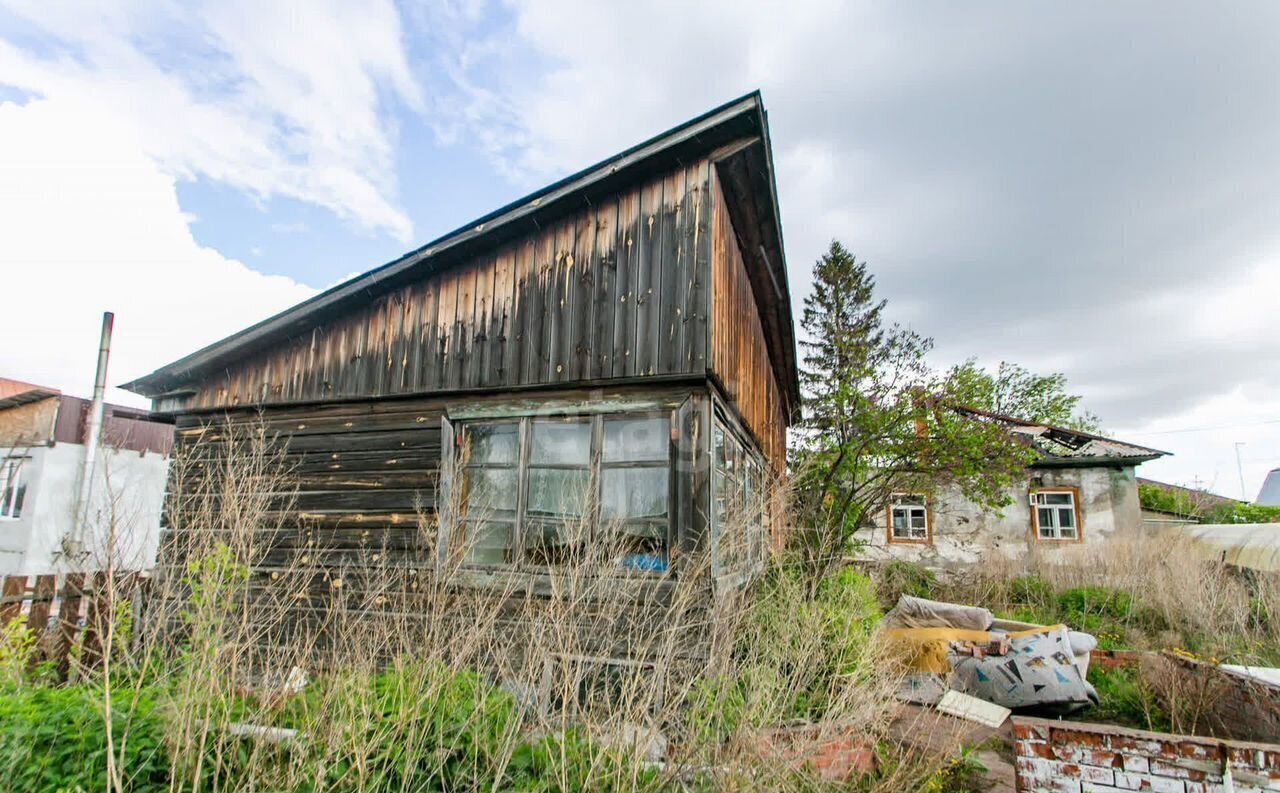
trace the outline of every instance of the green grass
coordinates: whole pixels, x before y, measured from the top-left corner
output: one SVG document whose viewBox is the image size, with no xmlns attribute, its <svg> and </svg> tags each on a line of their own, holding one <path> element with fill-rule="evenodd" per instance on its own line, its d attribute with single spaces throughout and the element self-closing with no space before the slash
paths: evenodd
<svg viewBox="0 0 1280 793">
<path fill-rule="evenodd" d="M 1090 720 L 1155 731 L 1171 731 L 1170 717 L 1155 701 L 1153 694 L 1142 684 L 1141 671 L 1138 667 L 1103 668 L 1098 666 L 1093 666 L 1089 669 L 1088 678 L 1097 691 L 1100 702 L 1098 706 L 1087 713 Z"/>
</svg>

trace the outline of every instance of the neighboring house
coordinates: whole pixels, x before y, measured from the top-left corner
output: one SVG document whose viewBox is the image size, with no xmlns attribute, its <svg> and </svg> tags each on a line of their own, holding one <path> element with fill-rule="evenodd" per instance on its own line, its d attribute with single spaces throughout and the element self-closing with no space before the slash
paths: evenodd
<svg viewBox="0 0 1280 793">
<path fill-rule="evenodd" d="M 85 465 L 85 434 L 91 401 L 63 395 L 59 391 L 0 377 L 0 575 L 37 575 L 102 568 L 110 548 L 114 548 L 116 565 L 121 569 L 145 569 L 154 563 L 159 533 L 160 516 L 172 442 L 172 424 L 157 421 L 147 411 L 106 404 L 89 505 L 79 504 Z M 78 540 L 83 550 L 75 560 L 62 553 L 67 539 Z"/>
<path fill-rule="evenodd" d="M 1168 453 L 1084 432 L 1025 421 L 1018 418 L 965 409 L 987 419 L 997 421 L 1035 447 L 1040 457 L 1027 471 L 1027 479 L 1009 490 L 1010 503 L 996 513 L 984 510 L 953 489 L 944 488 L 928 497 L 921 494 L 899 493 L 860 535 L 869 543 L 864 553 L 870 559 L 900 558 L 935 566 L 957 566 L 981 562 L 995 552 L 1013 560 L 1054 549 L 1099 546 L 1111 538 L 1136 536 L 1144 529 L 1134 468 Z"/>
<path fill-rule="evenodd" d="M 399 258 L 126 385 L 177 421 L 178 444 L 204 442 L 206 457 L 223 453 L 210 425 L 263 423 L 283 440 L 300 488 L 295 508 L 282 517 L 289 530 L 325 529 L 334 559 L 383 543 L 407 561 L 426 551 L 419 518 L 438 527 L 437 548 L 461 548 L 477 582 L 515 574 L 535 587 L 583 542 L 582 530 L 624 540 L 615 571 L 620 580 L 660 583 L 683 573 L 695 552 L 712 549 L 716 585 L 736 588 L 758 565 L 769 543 L 768 513 L 751 526 L 733 518 L 772 477 L 784 476 L 786 433 L 800 402 L 790 300 L 767 124 L 759 94 L 750 94 L 564 179 Z M 308 554 L 307 563 L 323 576 L 325 555 Z"/>
</svg>

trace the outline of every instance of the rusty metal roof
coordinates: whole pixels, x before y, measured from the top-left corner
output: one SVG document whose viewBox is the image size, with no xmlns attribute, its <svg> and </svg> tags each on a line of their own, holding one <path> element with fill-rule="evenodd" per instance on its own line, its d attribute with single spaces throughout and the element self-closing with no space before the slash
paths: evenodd
<svg viewBox="0 0 1280 793">
<path fill-rule="evenodd" d="M 966 406 L 951 406 L 959 412 L 1000 422 L 1012 432 L 1024 437 L 1041 451 L 1043 458 L 1037 465 L 1103 465 L 1121 462 L 1134 464 L 1167 456 L 1171 453 L 1075 429 L 1031 421 Z"/>
</svg>

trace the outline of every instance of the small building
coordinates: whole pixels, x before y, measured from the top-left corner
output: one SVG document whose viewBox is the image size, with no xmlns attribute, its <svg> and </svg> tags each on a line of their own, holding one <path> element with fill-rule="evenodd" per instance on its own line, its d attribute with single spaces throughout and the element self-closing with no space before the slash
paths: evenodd
<svg viewBox="0 0 1280 793">
<path fill-rule="evenodd" d="M 179 448 L 202 442 L 206 460 L 223 452 L 211 424 L 261 425 L 282 443 L 298 490 L 284 530 L 324 540 L 306 562 L 318 576 L 372 544 L 418 560 L 428 545 L 464 549 L 464 564 L 482 580 L 545 581 L 587 537 L 608 533 L 621 545 L 614 572 L 621 580 L 663 582 L 682 575 L 690 556 L 709 550 L 716 586 L 740 586 L 778 538 L 768 510 L 752 526 L 734 518 L 785 471 L 786 430 L 798 412 L 799 392 L 788 284 L 767 122 L 760 95 L 753 92 L 510 204 L 424 246 L 124 386 L 153 400 L 154 409 L 176 419 Z M 424 521 L 438 528 L 434 539 L 419 535 Z M 271 570 L 254 570 L 269 586 Z"/>
<path fill-rule="evenodd" d="M 938 567 L 955 567 L 981 562 L 995 552 L 1013 560 L 1066 548 L 1102 546 L 1111 539 L 1139 537 L 1144 527 L 1135 467 L 1169 453 L 1085 432 L 969 409 L 964 410 L 998 422 L 1036 449 L 1039 458 L 1027 469 L 1026 479 L 1008 490 L 1009 504 L 995 514 L 973 503 L 953 488 L 943 487 L 931 495 L 904 493 L 892 495 L 890 503 L 874 515 L 861 535 L 867 541 L 864 557 L 879 560 L 898 558 Z"/>
<path fill-rule="evenodd" d="M 64 395 L 57 390 L 0 377 L 0 576 L 46 575 L 72 571 L 102 569 L 110 553 L 118 570 L 141 570 L 154 565 L 159 534 L 161 510 L 173 433 L 172 424 L 159 421 L 147 411 L 106 404 L 88 504 L 80 503 L 86 456 L 85 435 L 91 404 L 90 400 Z M 78 541 L 79 552 L 71 556 L 64 552 L 67 541 Z"/>
</svg>

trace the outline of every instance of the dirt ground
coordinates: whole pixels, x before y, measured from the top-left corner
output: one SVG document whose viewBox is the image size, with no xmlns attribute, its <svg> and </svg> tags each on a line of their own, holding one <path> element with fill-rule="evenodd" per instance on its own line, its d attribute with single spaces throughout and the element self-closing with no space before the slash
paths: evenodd
<svg viewBox="0 0 1280 793">
<path fill-rule="evenodd" d="M 1012 793 L 1015 789 L 1014 768 L 1012 764 L 1013 737 L 1009 720 L 997 729 L 947 715 L 929 708 L 903 703 L 891 727 L 891 736 L 905 744 L 935 752 L 949 753 L 958 751 L 962 745 L 981 746 L 976 757 L 988 768 L 984 781 L 991 793 Z"/>
</svg>

